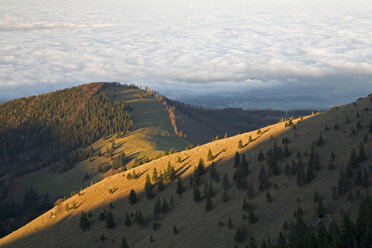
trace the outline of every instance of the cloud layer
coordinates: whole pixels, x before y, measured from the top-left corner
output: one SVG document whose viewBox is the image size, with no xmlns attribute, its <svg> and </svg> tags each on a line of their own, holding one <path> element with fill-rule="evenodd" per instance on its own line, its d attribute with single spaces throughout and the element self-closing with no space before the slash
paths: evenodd
<svg viewBox="0 0 372 248">
<path fill-rule="evenodd" d="M 347 0 L 332 1 L 308 0 L 299 1 L 285 0 L 234 0 L 230 1 L 210 0 L 130 0 L 122 1 L 74 0 L 60 1 L 38 0 L 9 0 L 0 2 L 0 94 L 0 99 L 8 99 L 94 81 L 109 81 L 132 82 L 151 86 L 179 99 L 195 96 L 203 96 L 209 93 L 245 96 L 250 99 L 254 95 L 270 98 L 277 97 L 279 92 L 282 96 L 315 96 L 326 100 L 321 103 L 326 106 L 336 103 L 338 99 L 351 98 L 372 92 L 372 6 L 368 1 L 358 0 L 351 2 Z"/>
</svg>

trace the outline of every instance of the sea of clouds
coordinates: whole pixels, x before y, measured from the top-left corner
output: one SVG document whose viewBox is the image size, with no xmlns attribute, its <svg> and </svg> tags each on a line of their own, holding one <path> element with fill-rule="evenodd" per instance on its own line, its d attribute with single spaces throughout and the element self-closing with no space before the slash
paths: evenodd
<svg viewBox="0 0 372 248">
<path fill-rule="evenodd" d="M 228 0 L 73 0 L 1 0 L 0 5 L 0 101 L 96 81 L 116 81 L 149 86 L 172 98 L 209 107 L 231 106 L 260 108 L 268 107 L 285 109 L 303 107 L 323 108 L 353 100 L 372 92 L 372 3 L 368 0 Z"/>
</svg>

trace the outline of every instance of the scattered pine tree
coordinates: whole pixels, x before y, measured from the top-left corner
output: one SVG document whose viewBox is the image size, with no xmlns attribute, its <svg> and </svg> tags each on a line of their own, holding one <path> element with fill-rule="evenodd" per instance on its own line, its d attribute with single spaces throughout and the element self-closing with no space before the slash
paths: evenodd
<svg viewBox="0 0 372 248">
<path fill-rule="evenodd" d="M 145 190 L 145 194 L 147 198 L 147 199 L 151 200 L 154 196 L 152 189 L 153 188 L 152 185 L 150 178 L 150 177 L 147 173 L 146 180 L 144 188 Z"/>
<path fill-rule="evenodd" d="M 160 177 L 157 185 L 158 187 L 158 191 L 163 191 L 165 187 L 162 177 Z"/>
<path fill-rule="evenodd" d="M 128 199 L 130 204 L 133 205 L 137 203 L 137 197 L 136 192 L 132 189 L 131 188 L 130 193 Z"/>
<path fill-rule="evenodd" d="M 158 197 L 154 205 L 153 213 L 155 218 L 158 218 L 161 212 L 161 203 L 159 197 Z"/>
<path fill-rule="evenodd" d="M 89 229 L 90 225 L 86 212 L 82 212 L 82 214 L 80 218 L 80 226 L 83 231 L 85 231 Z"/>
<path fill-rule="evenodd" d="M 173 227 L 173 233 L 177 235 L 179 232 L 175 224 Z"/>
<path fill-rule="evenodd" d="M 228 193 L 226 189 L 223 190 L 222 200 L 223 202 L 227 202 L 229 199 Z"/>
<path fill-rule="evenodd" d="M 115 227 L 115 224 L 112 212 L 108 212 L 106 219 L 106 228 L 111 229 Z"/>
<path fill-rule="evenodd" d="M 273 201 L 271 195 L 269 191 L 267 191 L 266 196 L 266 201 L 270 203 Z"/>
<path fill-rule="evenodd" d="M 152 181 L 155 182 L 158 180 L 158 173 L 156 168 L 153 169 Z"/>
<path fill-rule="evenodd" d="M 208 150 L 207 161 L 212 161 L 214 158 L 213 154 L 211 150 L 211 149 Z"/>
<path fill-rule="evenodd" d="M 185 190 L 183 186 L 183 184 L 180 177 L 179 177 L 177 182 L 176 195 L 177 193 L 180 199 L 182 196 L 182 194 Z"/>
<path fill-rule="evenodd" d="M 243 144 L 242 140 L 239 140 L 238 145 L 239 150 L 240 149 L 243 148 Z"/>
<path fill-rule="evenodd" d="M 213 209 L 213 205 L 212 200 L 210 197 L 207 197 L 205 209 L 207 211 L 211 211 Z"/>
<path fill-rule="evenodd" d="M 124 222 L 126 226 L 131 226 L 132 225 L 132 221 L 131 220 L 128 211 L 126 214 L 125 222 Z"/>
</svg>

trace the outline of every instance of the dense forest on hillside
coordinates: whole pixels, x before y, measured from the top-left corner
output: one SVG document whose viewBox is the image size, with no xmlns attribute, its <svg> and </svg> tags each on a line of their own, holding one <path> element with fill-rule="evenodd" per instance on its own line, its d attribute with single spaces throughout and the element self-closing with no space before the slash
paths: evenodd
<svg viewBox="0 0 372 248">
<path fill-rule="evenodd" d="M 91 84 L 33 97 L 24 98 L 8 102 L 0 105 L 0 176 L 12 171 L 19 173 L 24 173 L 49 164 L 56 161 L 62 161 L 61 165 L 67 169 L 71 167 L 71 163 L 85 157 L 77 153 L 67 153 L 85 147 L 101 137 L 115 133 L 128 131 L 133 126 L 126 103 L 122 101 L 113 103 L 109 97 L 101 91 L 105 84 Z"/>
<path fill-rule="evenodd" d="M 10 183 L 13 177 L 47 166 L 56 172 L 66 171 L 72 167 L 74 162 L 86 159 L 92 151 L 87 152 L 83 149 L 102 137 L 116 133 L 123 133 L 131 129 L 133 125 L 129 112 L 129 108 L 124 101 L 113 102 L 102 90 L 108 85 L 104 83 L 94 83 L 41 95 L 18 99 L 0 105 L 0 180 L 0 236 L 4 235 L 33 219 L 51 207 L 57 198 L 46 195 L 39 195 L 31 188 L 24 194 L 22 202 L 13 202 L 1 201 L 6 199 Z"/>
</svg>

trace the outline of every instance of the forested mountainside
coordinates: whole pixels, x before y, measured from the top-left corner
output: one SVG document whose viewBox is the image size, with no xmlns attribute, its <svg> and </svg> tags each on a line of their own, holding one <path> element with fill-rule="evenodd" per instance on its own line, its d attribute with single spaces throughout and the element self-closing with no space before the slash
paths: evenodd
<svg viewBox="0 0 372 248">
<path fill-rule="evenodd" d="M 106 84 L 103 83 L 85 85 L 42 95 L 18 99 L 0 105 L 0 177 L 10 172 L 23 173 L 45 166 L 57 161 L 63 161 L 60 165 L 65 170 L 72 167 L 73 163 L 87 156 L 83 154 L 69 152 L 86 147 L 101 137 L 116 133 L 130 130 L 133 125 L 126 105 L 124 101 L 114 103 L 102 91 Z"/>
<path fill-rule="evenodd" d="M 369 192 L 372 181 L 372 141 L 372 95 L 343 106 L 337 106 L 323 113 L 287 120 L 246 133 L 224 138 L 190 149 L 170 154 L 108 177 L 77 192 L 69 198 L 58 201 L 52 209 L 21 228 L 0 240 L 0 245 L 7 247 L 49 247 L 57 244 L 63 247 L 260 247 L 369 247 L 372 227 L 372 203 Z"/>
</svg>

